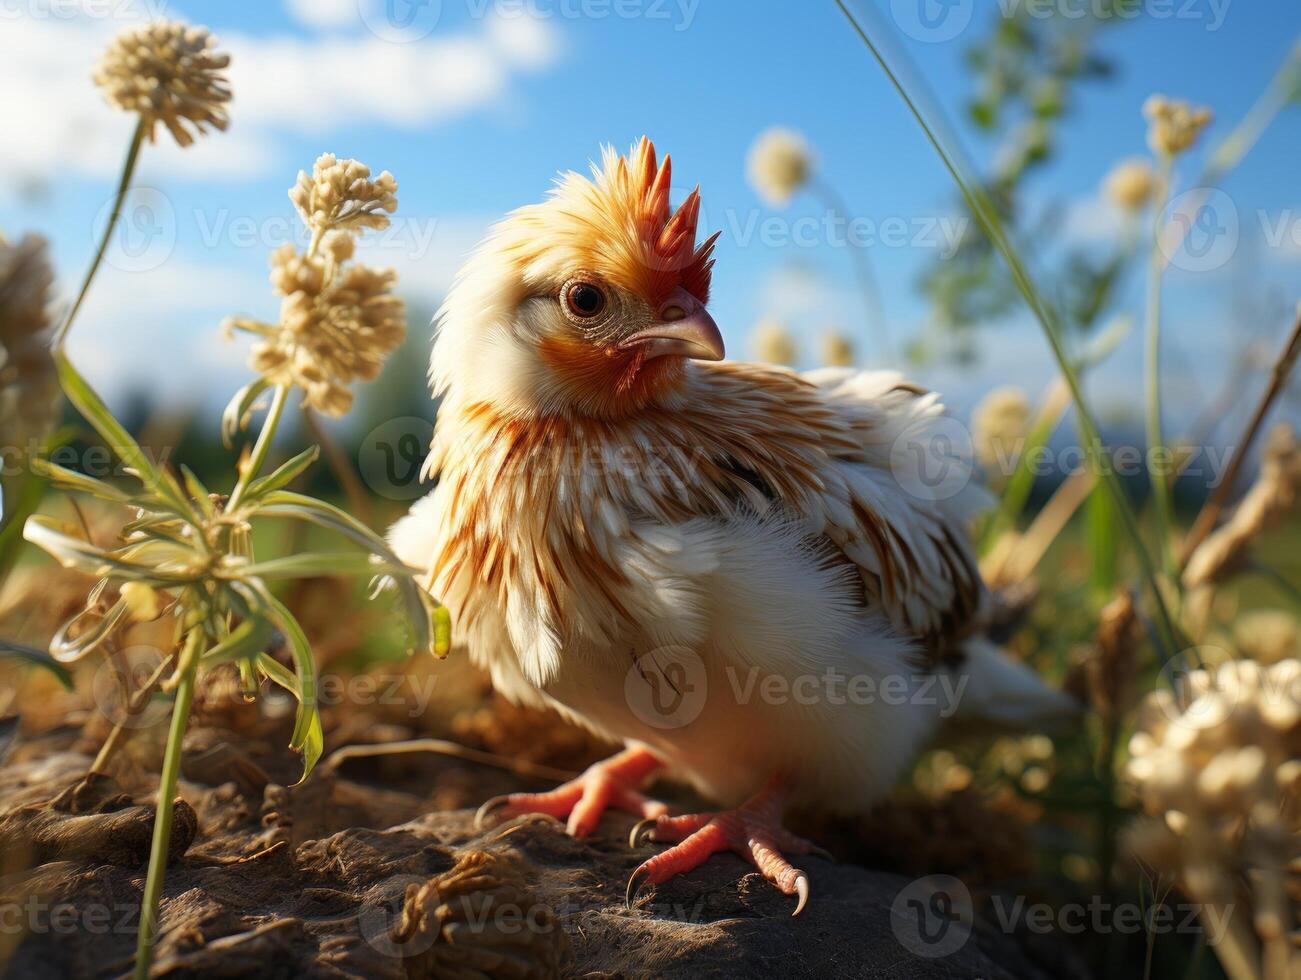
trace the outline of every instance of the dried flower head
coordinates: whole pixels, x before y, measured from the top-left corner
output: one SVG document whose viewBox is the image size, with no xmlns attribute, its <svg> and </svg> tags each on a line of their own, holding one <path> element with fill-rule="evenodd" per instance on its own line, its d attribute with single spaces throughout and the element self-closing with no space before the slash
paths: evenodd
<svg viewBox="0 0 1301 980">
<path fill-rule="evenodd" d="M 1241 614 L 1233 625 L 1234 643 L 1241 654 L 1265 665 L 1273 664 L 1285 659 L 1301 656 L 1301 626 L 1292 612 L 1280 609 L 1258 609 Z"/>
<path fill-rule="evenodd" d="M 390 293 L 397 274 L 355 263 L 341 264 L 333 271 L 323 258 L 301 254 L 288 242 L 272 254 L 271 282 L 282 297 L 280 323 L 274 327 L 241 318 L 231 322 L 234 326 L 260 334 L 263 338 L 252 348 L 250 365 L 270 383 L 296 385 L 304 390 L 307 403 L 328 416 L 342 416 L 351 408 L 353 397 L 347 386 L 355 380 L 374 381 L 382 369 L 384 358 L 402 342 L 406 334 L 404 302 Z"/>
<path fill-rule="evenodd" d="M 836 367 L 852 367 L 855 362 L 855 353 L 853 343 L 849 338 L 839 332 L 826 332 L 821 339 L 820 351 L 822 363 L 827 366 Z"/>
<path fill-rule="evenodd" d="M 512 855 L 473 850 L 459 854 L 455 866 L 420 885 L 413 883 L 407 886 L 401 915 L 388 936 L 398 946 L 420 951 L 406 964 L 411 976 L 496 976 L 545 977 L 560 976 L 568 960 L 571 947 L 557 916 L 529 890 L 527 870 Z M 522 930 L 495 913 L 507 908 L 529 910 L 529 928 Z"/>
<path fill-rule="evenodd" d="M 160 22 L 119 34 L 105 51 L 92 76 L 111 104 L 140 116 L 149 140 L 154 142 L 156 125 L 161 121 L 181 147 L 189 146 L 208 125 L 224 131 L 230 121 L 225 107 L 232 95 L 222 70 L 229 66 L 229 55 L 214 50 L 215 40 L 206 29 L 173 22 Z"/>
<path fill-rule="evenodd" d="M 1160 95 L 1152 95 L 1144 104 L 1143 113 L 1149 122 L 1148 143 L 1153 152 L 1164 157 L 1174 157 L 1189 149 L 1196 141 L 1203 129 L 1209 125 L 1213 117 L 1211 110 L 1203 107 L 1195 107 L 1185 101 L 1169 99 Z"/>
<path fill-rule="evenodd" d="M 750 182 L 760 197 L 774 207 L 783 207 L 800 188 L 806 184 L 811 174 L 813 164 L 810 149 L 803 136 L 791 130 L 775 127 L 765 131 L 757 138 L 748 155 L 747 170 Z"/>
<path fill-rule="evenodd" d="M 1031 411 L 1028 397 L 1022 389 L 1008 386 L 995 389 L 988 393 L 975 409 L 972 420 L 973 445 L 977 458 L 986 468 L 998 472 L 1004 470 L 1020 451 L 1020 445 L 1029 428 Z"/>
<path fill-rule="evenodd" d="M 1142 627 L 1130 593 L 1124 590 L 1101 610 L 1095 642 L 1073 665 L 1065 687 L 1088 702 L 1101 718 L 1109 722 L 1116 721 L 1132 705 L 1138 664 L 1138 653 L 1144 640 Z"/>
<path fill-rule="evenodd" d="M 27 235 L 14 245 L 0 236 L 0 440 L 2 445 L 24 451 L 29 441 L 47 432 L 55 423 L 60 395 L 54 366 L 49 349 L 49 312 L 54 276 L 48 260 L 46 240 L 36 235 Z"/>
<path fill-rule="evenodd" d="M 790 332 L 783 323 L 775 319 L 764 319 L 752 331 L 750 342 L 755 357 L 768 363 L 789 365 L 797 360 L 798 354 L 795 342 Z"/>
<path fill-rule="evenodd" d="M 382 230 L 389 225 L 388 215 L 397 208 L 397 182 L 387 170 L 372 180 L 369 167 L 353 159 L 338 160 L 333 154 L 323 154 L 316 160 L 311 176 L 300 170 L 297 182 L 288 194 L 308 228 L 318 234 L 339 230 L 359 232 L 364 229 Z"/>
<path fill-rule="evenodd" d="M 1138 824 L 1129 841 L 1138 856 L 1170 876 L 1199 903 L 1221 910 L 1239 900 L 1241 883 L 1248 887 L 1253 924 L 1263 945 L 1284 959 L 1280 976 L 1289 975 L 1287 948 L 1276 941 L 1295 925 L 1296 906 L 1290 907 L 1286 879 L 1299 854 L 1301 823 L 1301 661 L 1288 659 L 1266 668 L 1252 661 L 1231 661 L 1214 670 L 1193 671 L 1176 694 L 1164 689 L 1149 696 L 1140 713 L 1140 729 L 1131 740 L 1127 774 L 1145 811 L 1156 819 Z"/>
<path fill-rule="evenodd" d="M 1247 561 L 1252 544 L 1266 531 L 1277 527 L 1294 509 L 1301 487 L 1301 448 L 1291 427 L 1280 423 L 1270 433 L 1263 455 L 1260 474 L 1256 482 L 1240 503 L 1231 518 L 1206 538 L 1190 557 L 1184 575 L 1185 586 L 1195 588 L 1220 582 L 1237 572 Z"/>
<path fill-rule="evenodd" d="M 1118 208 L 1126 212 L 1135 213 L 1142 211 L 1151 202 L 1156 186 L 1157 179 L 1151 164 L 1144 158 L 1134 158 L 1120 162 L 1109 172 L 1104 181 L 1104 192 L 1107 199 Z"/>
</svg>

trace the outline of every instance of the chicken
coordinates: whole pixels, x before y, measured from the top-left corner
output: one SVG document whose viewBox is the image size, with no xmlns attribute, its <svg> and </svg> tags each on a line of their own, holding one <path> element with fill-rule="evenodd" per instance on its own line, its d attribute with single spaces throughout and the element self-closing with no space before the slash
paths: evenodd
<svg viewBox="0 0 1301 980">
<path fill-rule="evenodd" d="M 585 836 L 609 807 L 641 816 L 632 839 L 675 842 L 642 864 L 629 883 L 629 898 L 725 849 L 740 853 L 803 909 L 809 893 L 809 876 L 786 858 L 818 851 L 780 825 L 783 807 L 793 801 L 858 811 L 879 800 L 956 705 L 958 715 L 1028 725 L 1074 714 L 1075 705 L 979 637 L 985 594 L 966 535 L 967 521 L 986 499 L 964 469 L 937 481 L 905 478 L 913 445 L 943 441 L 949 421 L 936 397 L 894 373 L 833 370 L 804 375 L 764 365 L 723 362 L 724 342 L 707 308 L 716 236 L 698 244 L 699 187 L 670 209 L 671 167 L 644 138 L 625 157 L 608 148 L 590 178 L 567 172 L 544 202 L 517 210 L 496 226 L 462 269 L 438 316 L 430 379 L 441 404 L 427 471 L 438 483 L 389 533 L 403 560 L 429 570 L 430 589 L 450 608 L 456 644 L 489 672 L 496 688 L 518 703 L 546 707 L 628 747 L 557 790 L 490 800 L 481 814 L 548 813 Z M 729 810 L 673 816 L 641 789 L 660 772 L 688 782 Z"/>
</svg>

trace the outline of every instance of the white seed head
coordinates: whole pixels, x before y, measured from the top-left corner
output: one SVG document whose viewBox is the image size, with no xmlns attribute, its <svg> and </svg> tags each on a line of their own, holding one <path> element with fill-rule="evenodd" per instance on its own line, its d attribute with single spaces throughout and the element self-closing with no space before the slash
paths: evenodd
<svg viewBox="0 0 1301 980">
<path fill-rule="evenodd" d="M 774 126 L 760 134 L 748 152 L 747 171 L 750 182 L 761 198 L 774 207 L 784 207 L 796 192 L 807 183 L 812 171 L 813 163 L 810 149 L 804 137 L 800 133 Z"/>
</svg>

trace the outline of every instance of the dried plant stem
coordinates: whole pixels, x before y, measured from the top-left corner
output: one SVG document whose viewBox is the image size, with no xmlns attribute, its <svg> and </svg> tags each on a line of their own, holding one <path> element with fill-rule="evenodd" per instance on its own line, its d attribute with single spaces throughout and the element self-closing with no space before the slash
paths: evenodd
<svg viewBox="0 0 1301 980">
<path fill-rule="evenodd" d="M 363 523 L 373 527 L 373 513 L 369 497 L 354 467 L 338 442 L 322 424 L 314 411 L 304 405 L 303 411 L 305 424 L 311 437 L 324 451 L 327 464 L 347 498 L 351 513 Z"/>
<path fill-rule="evenodd" d="M 282 384 L 275 387 L 271 405 L 251 454 L 242 467 L 238 480 L 230 496 L 227 509 L 232 510 L 240 503 L 249 483 L 262 470 L 286 406 L 289 392 L 289 386 Z"/>
<path fill-rule="evenodd" d="M 347 761 L 357 758 L 371 758 L 397 754 L 426 753 L 440 754 L 502 769 L 524 778 L 536 778 L 561 782 L 575 778 L 579 774 L 547 766 L 470 748 L 451 741 L 431 738 L 424 738 L 400 742 L 371 745 L 354 745 L 342 747 L 331 754 L 324 764 L 325 769 L 333 771 Z"/>
<path fill-rule="evenodd" d="M 888 321 L 885 316 L 878 283 L 866 250 L 857 246 L 847 238 L 846 244 L 852 259 L 867 313 L 870 332 L 879 357 L 888 362 L 892 360 L 894 354 Z M 835 188 L 819 177 L 812 177 L 809 182 L 810 189 L 837 218 L 845 223 L 847 237 L 851 218 L 844 199 Z"/>
<path fill-rule="evenodd" d="M 1030 576 L 1079 508 L 1089 496 L 1097 484 L 1096 476 L 1092 469 L 1079 469 L 1060 484 L 1024 533 L 998 565 L 987 573 L 990 580 L 1001 585 L 1009 585 L 1021 582 Z"/>
<path fill-rule="evenodd" d="M 878 63 L 950 173 L 970 210 L 1006 263 L 1015 285 L 1038 321 L 1073 399 L 1091 463 L 1099 473 L 1122 520 L 1141 568 L 1153 608 L 1160 639 L 1157 652 L 1165 663 L 1182 647 L 1175 623 L 1161 590 L 1158 569 L 1142 538 L 1138 521 L 1117 475 L 1103 464 L 1101 457 L 1100 429 L 1085 396 L 1079 375 L 1066 350 L 1057 318 L 1036 287 L 1018 253 L 1006 235 L 999 215 L 988 195 L 975 181 L 967 179 L 956 155 L 950 151 L 860 20 L 844 0 L 835 0 L 837 6 Z M 871 5 L 855 2 L 864 19 L 872 13 Z"/>
<path fill-rule="evenodd" d="M 1173 535 L 1173 499 L 1170 475 L 1166 468 L 1166 451 L 1162 427 L 1162 410 L 1160 364 L 1161 295 L 1164 269 L 1162 239 L 1165 229 L 1165 209 L 1169 199 L 1173 172 L 1172 159 L 1168 156 L 1161 159 L 1157 194 L 1153 207 L 1154 212 L 1146 316 L 1145 364 L 1146 382 L 1146 438 L 1148 450 L 1148 468 L 1153 504 L 1154 522 L 1157 534 L 1158 561 L 1169 577 L 1175 579 Z"/>
<path fill-rule="evenodd" d="M 173 801 L 178 782 L 184 737 L 192 704 L 196 677 L 204 635 L 202 627 L 194 627 L 189 634 L 180 661 L 181 674 L 173 708 L 158 792 L 150 856 L 141 910 L 134 976 L 137 980 L 147 980 L 152 960 L 158 925 L 159 906 L 167 864 L 174 811 Z"/>
<path fill-rule="evenodd" d="M 124 742 L 129 731 L 126 720 L 139 714 L 157 689 L 173 660 L 173 656 L 168 656 L 159 665 L 141 688 L 132 694 L 126 707 L 126 717 L 116 723 L 113 729 L 99 751 L 90 769 L 90 773 L 103 774 L 112 758 Z"/>
<path fill-rule="evenodd" d="M 1270 384 L 1247 425 L 1225 474 L 1213 495 L 1202 508 L 1185 542 L 1179 567 L 1185 567 L 1192 555 L 1213 529 L 1227 502 L 1247 457 L 1271 409 L 1283 390 L 1301 354 L 1301 309 L 1286 345 L 1273 367 Z"/>
<path fill-rule="evenodd" d="M 145 120 L 142 116 L 135 129 L 127 153 L 109 217 L 91 263 L 87 269 L 76 297 L 53 336 L 53 345 L 57 346 L 63 342 L 86 297 L 91 283 L 102 261 L 120 217 L 124 202 L 130 186 L 146 130 Z"/>
</svg>

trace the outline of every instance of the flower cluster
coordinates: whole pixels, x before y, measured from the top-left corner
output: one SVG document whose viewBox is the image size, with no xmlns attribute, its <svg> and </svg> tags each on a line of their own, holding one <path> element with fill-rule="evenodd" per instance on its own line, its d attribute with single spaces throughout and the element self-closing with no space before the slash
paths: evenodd
<svg viewBox="0 0 1301 980">
<path fill-rule="evenodd" d="M 1107 199 L 1120 210 L 1131 214 L 1141 212 L 1151 201 L 1156 189 L 1157 179 L 1150 162 L 1141 158 L 1133 158 L 1117 164 L 1108 174 L 1104 181 L 1104 192 Z"/>
<path fill-rule="evenodd" d="M 46 240 L 36 235 L 27 235 L 14 245 L 0 236 L 0 439 L 3 445 L 22 449 L 29 440 L 46 432 L 54 424 L 59 402 L 59 391 L 54 365 L 49 352 L 49 312 L 54 276 L 48 260 Z"/>
<path fill-rule="evenodd" d="M 833 331 L 829 331 L 823 334 L 820 344 L 820 353 L 822 365 L 833 367 L 852 367 L 855 363 L 855 352 L 853 343 L 846 335 Z"/>
<path fill-rule="evenodd" d="M 154 142 L 157 123 L 162 123 L 182 148 L 193 144 L 195 135 L 205 133 L 208 125 L 224 131 L 230 121 L 225 107 L 232 95 L 222 70 L 229 66 L 229 56 L 214 49 L 215 41 L 206 29 L 173 22 L 159 22 L 118 35 L 104 53 L 92 76 L 110 103 L 126 111 L 139 114 L 149 140 Z"/>
<path fill-rule="evenodd" d="M 760 197 L 774 207 L 784 207 L 796 192 L 809 181 L 813 165 L 810 149 L 805 139 L 799 134 L 790 130 L 774 127 L 761 134 L 753 145 L 748 156 L 747 167 L 750 182 Z"/>
<path fill-rule="evenodd" d="M 1020 442 L 1027 434 L 1030 424 L 1030 403 L 1024 391 L 1014 387 L 996 388 L 984 397 L 974 411 L 972 421 L 973 448 L 979 461 L 986 467 L 998 471 L 1018 455 Z"/>
<path fill-rule="evenodd" d="M 1211 110 L 1203 107 L 1195 107 L 1185 101 L 1169 99 L 1160 95 L 1153 95 L 1144 103 L 1143 112 L 1149 122 L 1148 143 L 1153 152 L 1162 157 L 1171 158 L 1177 156 L 1193 146 L 1200 134 L 1210 123 L 1213 117 Z"/>
<path fill-rule="evenodd" d="M 791 365 L 798 359 L 798 351 L 791 333 L 781 321 L 770 318 L 762 321 L 752 331 L 750 342 L 755 356 L 761 361 L 774 364 Z"/>
<path fill-rule="evenodd" d="M 385 358 L 406 338 L 405 304 L 391 292 L 397 275 L 390 269 L 375 269 L 352 260 L 357 236 L 367 229 L 383 229 L 397 205 L 395 179 L 386 171 L 372 181 L 368 168 L 354 160 L 340 161 L 330 154 L 319 157 L 311 177 L 302 172 L 289 194 L 312 234 L 312 243 L 303 253 L 287 242 L 271 255 L 271 283 L 282 297 L 279 324 L 273 325 L 242 317 L 230 319 L 229 325 L 261 336 L 251 351 L 250 365 L 268 384 L 297 386 L 304 391 L 306 404 L 329 416 L 340 417 L 349 411 L 354 397 L 348 387 L 353 381 L 372 381 L 379 375 Z"/>
<path fill-rule="evenodd" d="M 1239 882 L 1248 883 L 1254 928 L 1264 952 L 1241 951 L 1252 959 L 1288 959 L 1287 933 L 1295 927 L 1295 911 L 1289 907 L 1287 876 L 1298 855 L 1301 826 L 1301 660 L 1287 659 L 1267 668 L 1250 660 L 1231 661 L 1214 670 L 1193 671 L 1178 694 L 1165 690 L 1149 695 L 1140 713 L 1140 730 L 1132 737 L 1126 773 L 1147 813 L 1158 819 L 1139 824 L 1130 838 L 1137 855 L 1176 879 L 1182 888 L 1203 905 L 1222 911 L 1240 900 Z"/>
<path fill-rule="evenodd" d="M 323 154 L 316 160 L 311 176 L 300 170 L 296 184 L 289 192 L 289 196 L 306 225 L 315 233 L 366 229 L 381 230 L 389 225 L 388 215 L 397 210 L 396 179 L 387 170 L 372 180 L 370 168 L 355 160 L 339 160 L 332 154 Z"/>
</svg>

